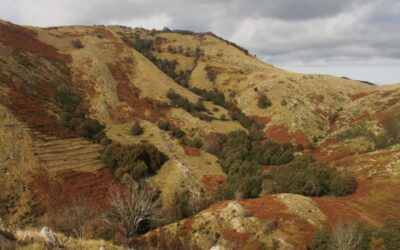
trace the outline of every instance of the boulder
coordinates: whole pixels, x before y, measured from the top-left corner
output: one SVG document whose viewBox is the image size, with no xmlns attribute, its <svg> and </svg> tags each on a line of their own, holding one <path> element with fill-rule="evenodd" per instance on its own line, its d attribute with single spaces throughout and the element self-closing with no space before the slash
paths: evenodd
<svg viewBox="0 0 400 250">
<path fill-rule="evenodd" d="M 54 233 L 51 229 L 47 227 L 43 227 L 40 232 L 41 237 L 43 237 L 47 245 L 51 246 L 52 247 L 59 248 L 63 248 L 63 245 L 61 241 Z"/>
</svg>

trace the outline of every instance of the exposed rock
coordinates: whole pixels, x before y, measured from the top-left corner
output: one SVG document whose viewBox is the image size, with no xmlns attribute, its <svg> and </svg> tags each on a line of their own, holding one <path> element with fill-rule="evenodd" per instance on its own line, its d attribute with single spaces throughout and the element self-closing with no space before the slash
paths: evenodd
<svg viewBox="0 0 400 250">
<path fill-rule="evenodd" d="M 318 227 L 322 227 L 325 221 L 326 221 L 326 217 L 311 198 L 306 197 L 301 195 L 293 194 L 281 194 L 277 195 L 278 199 L 287 206 L 288 211 L 306 220 L 312 224 Z"/>
<path fill-rule="evenodd" d="M 46 244 L 50 245 L 48 246 L 59 248 L 63 248 L 63 245 L 61 241 L 54 233 L 51 229 L 47 227 L 43 227 L 41 231 L 40 230 L 40 234 L 45 240 Z"/>
</svg>

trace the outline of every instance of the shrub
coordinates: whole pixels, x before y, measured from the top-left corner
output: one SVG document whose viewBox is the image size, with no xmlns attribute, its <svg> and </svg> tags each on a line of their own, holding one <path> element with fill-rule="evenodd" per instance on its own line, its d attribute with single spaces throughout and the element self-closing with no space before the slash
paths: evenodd
<svg viewBox="0 0 400 250">
<path fill-rule="evenodd" d="M 153 145 L 151 144 L 142 144 L 124 145 L 113 143 L 108 145 L 102 154 L 101 158 L 103 162 L 107 167 L 113 171 L 121 167 L 128 167 L 130 173 L 133 177 L 140 178 L 146 175 L 149 176 L 154 175 L 159 168 L 163 165 L 168 158 Z"/>
<path fill-rule="evenodd" d="M 179 128 L 172 128 L 171 133 L 171 135 L 175 138 L 179 139 L 185 136 L 187 134 L 184 131 Z"/>
<path fill-rule="evenodd" d="M 97 120 L 86 117 L 86 111 L 83 107 L 82 100 L 80 96 L 71 92 L 67 90 L 61 89 L 56 94 L 57 101 L 63 111 L 60 115 L 60 124 L 77 132 L 77 134 L 83 137 L 99 142 L 106 136 L 103 132 L 104 126 L 100 124 Z"/>
<path fill-rule="evenodd" d="M 80 40 L 81 39 L 74 39 L 76 40 L 72 40 L 71 43 L 73 47 L 77 49 L 81 49 L 85 47 L 84 46 Z"/>
<path fill-rule="evenodd" d="M 190 146 L 197 148 L 201 148 L 203 145 L 203 143 L 201 139 L 197 137 L 195 138 L 191 141 L 191 145 Z"/>
<path fill-rule="evenodd" d="M 331 238 L 331 237 L 328 230 L 324 229 L 320 231 L 319 231 L 315 234 L 313 242 L 310 248 L 312 250 L 330 250 Z"/>
<path fill-rule="evenodd" d="M 169 131 L 171 130 L 171 126 L 170 122 L 166 121 L 160 121 L 157 125 L 159 129 L 163 130 L 164 131 Z"/>
<path fill-rule="evenodd" d="M 171 101 L 171 105 L 176 107 L 181 108 L 190 113 L 194 116 L 198 117 L 201 119 L 208 120 L 211 118 L 199 112 L 207 111 L 203 104 L 201 100 L 200 100 L 195 104 L 191 103 L 188 99 L 183 97 L 175 92 L 175 91 L 171 89 L 167 92 L 167 96 Z"/>
<path fill-rule="evenodd" d="M 208 65 L 205 68 L 206 74 L 207 72 L 207 77 L 210 82 L 215 82 L 215 81 L 217 77 L 217 75 L 215 71 Z"/>
<path fill-rule="evenodd" d="M 287 101 L 284 99 L 282 99 L 281 104 L 281 106 L 286 106 L 287 105 Z"/>
<path fill-rule="evenodd" d="M 383 240 L 385 247 L 386 250 L 395 250 L 400 249 L 400 221 L 390 217 L 386 218 L 385 218 L 383 227 L 376 230 L 375 235 L 379 238 Z"/>
<path fill-rule="evenodd" d="M 131 134 L 135 136 L 143 134 L 144 130 L 143 129 L 138 122 L 135 122 L 133 126 L 131 128 Z"/>
<path fill-rule="evenodd" d="M 264 94 L 260 94 L 258 97 L 257 102 L 258 107 L 262 109 L 265 109 L 271 106 L 272 104 L 268 97 Z"/>
<path fill-rule="evenodd" d="M 329 168 L 321 164 L 316 162 L 311 158 L 307 157 L 303 157 L 283 166 L 277 167 L 273 167 L 266 177 L 266 180 L 263 184 L 264 191 L 268 193 L 293 193 L 310 196 L 319 196 L 331 194 L 332 195 L 341 196 L 353 193 L 357 189 L 357 184 L 355 178 L 349 174 L 343 174 L 332 168 Z"/>
</svg>

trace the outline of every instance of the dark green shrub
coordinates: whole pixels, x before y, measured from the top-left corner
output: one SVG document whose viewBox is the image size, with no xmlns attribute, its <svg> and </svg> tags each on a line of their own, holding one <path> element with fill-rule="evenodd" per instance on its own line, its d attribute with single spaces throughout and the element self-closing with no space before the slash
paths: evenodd
<svg viewBox="0 0 400 250">
<path fill-rule="evenodd" d="M 172 128 L 171 133 L 171 135 L 175 138 L 179 139 L 185 136 L 187 134 L 184 131 L 179 128 Z"/>
<path fill-rule="evenodd" d="M 315 234 L 313 242 L 310 248 L 312 250 L 330 250 L 331 248 L 330 249 L 331 240 L 329 231 L 325 229 L 319 231 Z"/>
<path fill-rule="evenodd" d="M 283 166 L 273 167 L 266 177 L 266 180 L 263 185 L 264 189 L 267 193 L 293 193 L 310 196 L 334 195 L 341 196 L 353 193 L 357 189 L 357 184 L 355 178 L 349 174 L 344 174 L 339 172 L 333 168 L 329 168 L 321 164 L 316 162 L 312 158 L 306 157 L 308 158 L 303 157 Z"/>
<path fill-rule="evenodd" d="M 194 116 L 207 119 L 206 116 L 200 113 L 206 111 L 206 110 L 201 100 L 200 100 L 195 104 L 191 103 L 188 99 L 183 97 L 175 92 L 175 91 L 171 89 L 167 92 L 167 96 L 170 100 L 172 106 L 179 108 L 181 108 L 190 113 Z"/>
<path fill-rule="evenodd" d="M 88 139 L 100 142 L 105 135 L 103 132 L 104 126 L 99 123 L 98 121 L 87 117 L 86 114 L 87 111 L 83 108 L 82 101 L 81 97 L 67 90 L 61 89 L 56 93 L 57 101 L 63 111 L 61 112 L 60 117 L 60 124 L 75 131 L 79 135 Z"/>
<path fill-rule="evenodd" d="M 108 145 L 102 154 L 101 158 L 103 162 L 107 167 L 113 171 L 121 167 L 128 167 L 130 172 L 134 177 L 145 176 L 150 176 L 155 174 L 157 170 L 161 167 L 168 158 L 153 145 L 151 144 L 142 144 L 124 145 L 113 143 Z"/>
<path fill-rule="evenodd" d="M 394 218 L 388 217 L 389 218 L 385 218 L 383 227 L 376 230 L 374 233 L 377 237 L 383 240 L 385 247 L 386 250 L 395 250 L 400 249 L 400 221 Z"/>
<path fill-rule="evenodd" d="M 143 134 L 144 130 L 143 129 L 138 122 L 135 122 L 133 126 L 131 128 L 131 134 L 135 136 Z"/>
<path fill-rule="evenodd" d="M 217 77 L 217 75 L 215 71 L 208 65 L 205 68 L 205 69 L 207 76 L 208 80 L 211 82 L 215 82 L 215 81 Z"/>
<path fill-rule="evenodd" d="M 264 94 L 260 94 L 258 97 L 257 102 L 258 107 L 262 109 L 264 109 L 270 107 L 272 104 L 268 97 Z"/>
<path fill-rule="evenodd" d="M 330 188 L 330 193 L 336 196 L 343 196 L 354 193 L 357 188 L 357 183 L 354 177 L 355 176 L 349 175 L 351 174 L 336 173 L 331 177 Z"/>
<path fill-rule="evenodd" d="M 81 49 L 85 47 L 84 46 L 81 41 L 80 39 L 74 39 L 76 40 L 72 40 L 71 43 L 73 47 L 77 49 Z"/>
<path fill-rule="evenodd" d="M 170 131 L 172 126 L 171 126 L 170 122 L 166 121 L 160 121 L 157 125 L 159 129 L 163 130 L 164 131 Z"/>
</svg>

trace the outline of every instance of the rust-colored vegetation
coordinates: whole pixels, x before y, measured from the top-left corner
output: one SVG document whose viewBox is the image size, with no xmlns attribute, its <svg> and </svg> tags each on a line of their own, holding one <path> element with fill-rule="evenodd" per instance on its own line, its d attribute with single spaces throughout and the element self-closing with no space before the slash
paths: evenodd
<svg viewBox="0 0 400 250">
<path fill-rule="evenodd" d="M 39 56 L 44 58 L 48 60 L 55 60 L 65 62 L 71 62 L 71 57 L 72 56 L 60 53 L 56 48 L 40 41 L 36 38 L 36 34 L 34 31 L 15 25 L 9 23 L 7 24 L 0 24 L 0 42 L 21 51 L 28 52 Z"/>
<path fill-rule="evenodd" d="M 200 156 L 201 154 L 200 150 L 196 148 L 188 146 L 184 146 L 184 148 L 183 146 L 185 154 L 189 156 L 196 157 Z"/>
<path fill-rule="evenodd" d="M 205 175 L 202 177 L 202 181 L 207 189 L 210 191 L 215 191 L 219 188 L 223 188 L 226 187 L 227 182 L 227 178 L 225 176 L 219 175 Z"/>
<path fill-rule="evenodd" d="M 23 92 L 22 90 L 12 89 L 9 93 L 9 99 L 10 101 L 7 106 L 18 119 L 22 122 L 26 123 L 28 126 L 30 128 L 38 131 L 45 135 L 58 137 L 63 138 L 72 138 L 77 136 L 73 131 L 66 128 L 58 124 L 56 117 L 49 113 L 49 104 L 43 100 L 36 96 L 29 94 Z"/>
<path fill-rule="evenodd" d="M 161 109 L 155 109 L 156 101 L 149 99 L 150 98 L 144 99 L 139 97 L 140 92 L 138 88 L 131 84 L 129 77 L 127 73 L 132 67 L 133 63 L 132 59 L 128 58 L 122 62 L 118 62 L 114 64 L 107 64 L 107 66 L 114 79 L 117 81 L 117 93 L 118 97 L 121 102 L 125 102 L 132 109 L 128 115 L 129 119 L 137 118 L 152 121 L 150 122 L 156 123 L 160 118 L 165 116 L 165 108 Z M 122 110 L 118 110 L 113 114 L 117 117 L 125 117 L 127 112 L 123 112 L 119 115 Z"/>
<path fill-rule="evenodd" d="M 30 186 L 33 191 L 35 198 L 38 202 L 38 208 L 39 212 L 46 212 L 49 216 L 54 216 L 64 209 L 69 207 L 75 200 L 83 198 L 89 199 L 90 203 L 98 209 L 105 209 L 109 206 L 107 197 L 109 197 L 110 192 L 110 188 L 119 186 L 114 181 L 113 177 L 107 169 L 103 168 L 95 172 L 78 172 L 69 170 L 60 172 L 56 174 L 55 178 L 47 172 L 44 168 L 34 170 L 36 171 L 32 173 L 32 179 Z"/>
<path fill-rule="evenodd" d="M 304 133 L 297 131 L 299 132 L 289 132 L 288 126 L 284 125 L 276 125 L 268 128 L 267 133 L 267 135 L 270 139 L 275 141 L 279 143 L 283 143 L 292 142 L 296 144 L 300 144 L 304 146 L 304 147 L 308 146 L 309 142 L 308 138 L 307 137 Z"/>
</svg>

